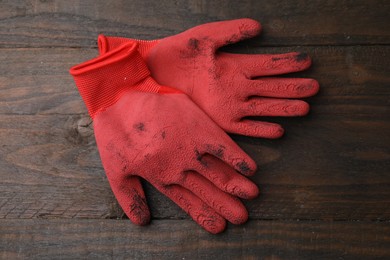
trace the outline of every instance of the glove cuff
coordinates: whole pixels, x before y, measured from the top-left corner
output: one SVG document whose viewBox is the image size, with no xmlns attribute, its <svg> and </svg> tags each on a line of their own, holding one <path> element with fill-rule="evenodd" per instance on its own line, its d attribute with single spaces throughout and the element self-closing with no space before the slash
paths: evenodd
<svg viewBox="0 0 390 260">
<path fill-rule="evenodd" d="M 99 111 L 103 111 L 118 101 L 123 94 L 132 89 L 149 92 L 159 92 L 160 86 L 150 76 L 150 72 L 141 56 L 138 52 L 138 44 L 135 42 L 129 42 L 107 52 L 93 59 L 75 66 L 70 69 L 70 73 L 74 78 L 76 84 L 81 96 L 87 107 L 92 120 Z"/>
<path fill-rule="evenodd" d="M 160 40 L 142 40 L 129 38 L 117 37 L 108 37 L 101 34 L 101 35 L 98 36 L 98 44 L 99 54 L 103 54 L 124 44 L 130 42 L 134 42 L 138 43 L 138 51 L 141 55 L 144 60 L 146 60 L 148 55 L 150 51 L 159 41 Z"/>
</svg>

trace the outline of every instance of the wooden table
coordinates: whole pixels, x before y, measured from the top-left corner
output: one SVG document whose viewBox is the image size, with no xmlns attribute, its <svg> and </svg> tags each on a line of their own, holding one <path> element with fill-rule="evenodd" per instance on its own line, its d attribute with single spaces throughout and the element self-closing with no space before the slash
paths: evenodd
<svg viewBox="0 0 390 260">
<path fill-rule="evenodd" d="M 6 0 L 0 3 L 0 259 L 75 259 L 79 258 L 128 259 L 380 259 L 390 259 L 390 125 L 389 121 L 390 57 L 390 2 L 383 0 L 329 1 L 323 0 L 281 1 L 251 0 L 181 1 L 152 1 L 42 0 L 38 1 Z M 245 203 L 250 211 L 250 220 L 243 226 L 230 225 L 221 235 L 211 235 L 200 228 L 174 204 L 149 185 L 145 186 L 153 216 L 151 225 L 139 228 L 125 218 L 111 191 L 100 161 L 88 115 L 68 70 L 71 66 L 97 55 L 96 38 L 99 33 L 147 39 L 164 37 L 206 22 L 248 17 L 261 21 L 264 29 L 262 36 L 231 47 L 229 51 L 249 53 L 277 53 L 289 51 L 307 51 L 314 60 L 312 69 L 293 76 L 316 78 L 321 84 L 320 94 L 308 100 L 312 109 L 310 115 L 303 118 L 266 119 L 283 124 L 287 134 L 280 140 L 270 140 L 233 136 L 234 140 L 255 159 L 259 166 L 259 172 L 252 178 L 262 190 L 261 197 Z"/>
</svg>

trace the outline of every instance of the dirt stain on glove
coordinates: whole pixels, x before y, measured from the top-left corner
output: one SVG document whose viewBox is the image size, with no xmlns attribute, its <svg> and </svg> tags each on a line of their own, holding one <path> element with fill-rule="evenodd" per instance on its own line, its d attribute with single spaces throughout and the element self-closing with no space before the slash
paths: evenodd
<svg viewBox="0 0 390 260">
<path fill-rule="evenodd" d="M 141 123 L 134 124 L 134 127 L 137 131 L 142 132 L 146 130 L 145 127 L 144 123 L 140 122 Z"/>
<path fill-rule="evenodd" d="M 136 216 L 137 220 L 136 223 L 140 225 L 145 225 L 149 223 L 150 221 L 150 216 L 146 200 L 143 196 L 140 195 L 136 189 L 132 190 L 133 195 L 132 199 L 133 203 L 130 205 L 130 209 L 129 209 L 132 216 Z"/>
<path fill-rule="evenodd" d="M 237 167 L 238 167 L 241 173 L 246 174 L 251 170 L 249 166 L 245 161 L 240 161 L 242 162 L 237 163 Z"/>
<path fill-rule="evenodd" d="M 298 53 L 300 54 L 296 55 L 295 60 L 298 62 L 306 61 L 308 58 L 309 57 L 307 53 Z"/>
</svg>

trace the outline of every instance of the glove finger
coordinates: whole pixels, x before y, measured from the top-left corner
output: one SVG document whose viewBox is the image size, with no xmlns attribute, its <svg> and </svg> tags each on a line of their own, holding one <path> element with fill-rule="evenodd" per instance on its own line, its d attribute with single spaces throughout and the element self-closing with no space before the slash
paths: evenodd
<svg viewBox="0 0 390 260">
<path fill-rule="evenodd" d="M 180 184 L 185 188 L 189 190 L 193 193 L 225 219 L 234 224 L 242 224 L 246 222 L 248 218 L 248 213 L 245 207 L 239 199 L 229 194 L 224 192 L 219 189 L 212 183 L 208 180 L 196 172 L 192 171 L 186 171 L 185 175 Z"/>
<path fill-rule="evenodd" d="M 210 152 L 214 155 L 206 154 L 201 158 L 202 164 L 195 170 L 200 174 L 211 182 L 218 188 L 223 191 L 232 195 L 245 199 L 252 199 L 258 196 L 259 192 L 258 187 L 252 181 L 238 173 L 232 168 L 224 162 L 220 160 L 224 158 L 224 150 L 220 147 L 216 147 L 214 148 L 210 148 Z M 216 156 L 221 159 L 213 157 Z"/>
<path fill-rule="evenodd" d="M 211 233 L 216 234 L 221 232 L 225 229 L 226 225 L 225 219 L 218 214 L 215 210 L 210 207 L 199 198 L 190 191 L 178 185 L 170 185 L 165 187 L 156 187 L 165 195 L 169 198 L 180 207 L 197 223 L 207 231 Z"/>
<path fill-rule="evenodd" d="M 274 98 L 253 98 L 245 103 L 246 108 L 244 110 L 242 115 L 243 117 L 248 116 L 280 116 L 287 117 L 298 116 L 302 116 L 306 115 L 309 111 L 309 106 L 306 102 L 299 100 L 278 99 Z"/>
<path fill-rule="evenodd" d="M 307 69 L 311 66 L 311 59 L 306 53 L 302 53 L 292 52 L 293 53 L 279 54 L 260 54 L 256 55 L 240 54 L 227 54 L 231 58 L 241 62 L 241 66 L 243 72 L 248 79 L 263 76 L 270 76 L 291 73 L 301 71 Z"/>
<path fill-rule="evenodd" d="M 260 121 L 246 120 L 242 120 L 232 125 L 231 130 L 229 130 L 229 132 L 242 135 L 255 137 L 262 138 L 274 139 L 279 138 L 284 134 L 284 129 L 278 124 Z"/>
<path fill-rule="evenodd" d="M 319 85 L 317 81 L 313 79 L 303 78 L 261 78 L 254 80 L 246 80 L 242 85 L 246 85 L 246 93 L 248 97 L 253 96 L 269 97 L 280 98 L 303 98 L 312 96 L 316 94 L 319 90 Z"/>
<path fill-rule="evenodd" d="M 197 160 L 204 166 L 206 165 L 202 160 L 206 154 L 210 154 L 220 159 L 240 173 L 244 175 L 249 176 L 253 175 L 257 171 L 257 166 L 255 162 L 227 135 L 224 138 L 220 135 L 210 140 L 210 138 L 204 141 L 205 145 L 203 147 L 199 153 L 198 151 Z"/>
<path fill-rule="evenodd" d="M 141 179 L 136 176 L 131 176 L 121 179 L 121 182 L 110 181 L 111 186 L 114 193 L 120 205 L 125 213 L 129 218 L 132 222 L 138 225 L 147 225 L 150 221 L 150 212 L 147 203 L 146 197 L 142 186 Z"/>
<path fill-rule="evenodd" d="M 186 31 L 182 34 L 186 34 L 186 38 L 189 38 L 194 45 L 194 40 L 198 40 L 206 39 L 211 44 L 213 49 L 216 49 L 225 45 L 231 44 L 247 39 L 251 38 L 259 34 L 261 30 L 261 25 L 256 21 L 252 19 L 245 18 L 243 19 L 239 19 L 226 21 L 214 22 L 201 25 L 195 27 Z"/>
</svg>

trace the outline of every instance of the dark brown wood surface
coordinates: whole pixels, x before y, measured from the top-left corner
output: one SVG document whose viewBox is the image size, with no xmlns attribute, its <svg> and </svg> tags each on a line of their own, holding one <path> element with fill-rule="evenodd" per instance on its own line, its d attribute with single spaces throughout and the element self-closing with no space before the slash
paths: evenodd
<svg viewBox="0 0 390 260">
<path fill-rule="evenodd" d="M 390 228 L 388 223 L 378 222 L 351 222 L 346 225 L 342 222 L 272 221 L 252 221 L 242 226 L 230 227 L 221 235 L 211 235 L 198 228 L 196 224 L 189 220 L 159 220 L 146 227 L 139 227 L 122 220 L 58 220 L 25 220 L 4 220 L 0 232 L 3 240 L 0 246 L 3 259 L 28 258 L 32 256 L 37 259 L 56 259 L 60 258 L 75 259 L 85 258 L 102 259 L 275 259 L 380 259 L 388 259 L 390 255 L 388 247 L 390 240 Z"/>
<path fill-rule="evenodd" d="M 28 258 L 43 259 L 63 258 L 224 259 L 390 259 L 390 127 L 389 116 L 390 56 L 389 1 L 366 1 L 254 1 L 105 1 L 79 0 L 13 1 L 0 1 L 0 259 Z M 259 198 L 245 203 L 250 211 L 250 221 L 242 226 L 229 226 L 226 232 L 217 236 L 208 234 L 197 226 L 175 205 L 145 183 L 153 218 L 149 227 L 136 227 L 125 218 L 109 187 L 98 154 L 89 117 L 68 71 L 71 66 L 96 56 L 96 38 L 99 33 L 149 39 L 170 35 L 202 23 L 249 16 L 262 22 L 264 33 L 260 37 L 229 47 L 227 51 L 253 53 L 276 53 L 299 50 L 308 52 L 314 61 L 312 69 L 293 76 L 316 78 L 321 84 L 320 94 L 307 100 L 311 105 L 311 114 L 302 118 L 265 118 L 283 124 L 287 134 L 280 140 L 269 140 L 232 136 L 235 141 L 257 161 L 260 171 L 252 178 L 263 192 Z"/>
</svg>

